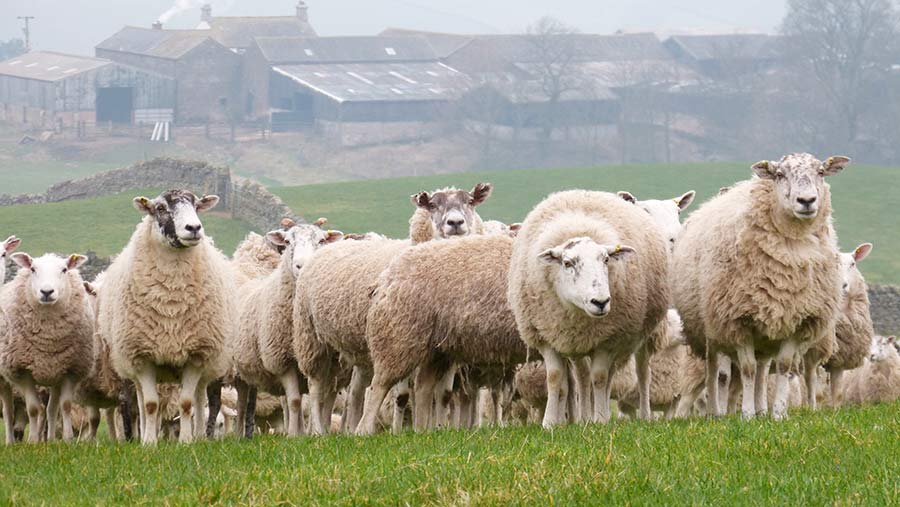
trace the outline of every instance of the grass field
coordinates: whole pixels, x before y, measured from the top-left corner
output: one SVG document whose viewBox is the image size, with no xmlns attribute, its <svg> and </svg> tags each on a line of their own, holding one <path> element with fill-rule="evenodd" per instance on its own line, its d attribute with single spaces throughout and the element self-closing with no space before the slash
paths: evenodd
<svg viewBox="0 0 900 507">
<path fill-rule="evenodd" d="M 900 406 L 894 404 L 838 411 L 798 412 L 786 421 L 722 419 L 667 422 L 615 422 L 609 425 L 570 426 L 547 433 L 537 426 L 376 436 L 369 438 L 337 436 L 291 440 L 268 436 L 250 442 L 231 440 L 184 445 L 167 443 L 156 449 L 144 449 L 135 444 L 20 445 L 0 449 L 0 505 L 504 505 L 900 505 Z"/>
<path fill-rule="evenodd" d="M 530 209 L 550 192 L 574 188 L 594 189 L 611 191 L 629 190 L 640 198 L 670 198 L 694 188 L 699 194 L 690 211 L 717 192 L 722 187 L 750 177 L 749 164 L 737 163 L 723 164 L 660 165 L 511 171 L 471 174 L 462 174 L 273 188 L 292 209 L 307 217 L 327 216 L 330 226 L 348 232 L 375 230 L 396 237 L 405 237 L 408 229 L 407 221 L 413 209 L 408 196 L 421 190 L 430 190 L 448 185 L 470 188 L 479 181 L 490 181 L 496 186 L 493 195 L 479 210 L 482 217 L 511 222 L 521 221 Z M 875 243 L 873 254 L 860 265 L 868 281 L 874 283 L 900 283 L 900 228 L 897 224 L 900 195 L 896 190 L 900 181 L 900 169 L 866 166 L 851 166 L 843 172 L 828 179 L 832 187 L 836 223 L 842 248 L 848 250 L 865 241 Z"/>
<path fill-rule="evenodd" d="M 100 172 L 116 168 L 117 164 L 105 162 L 61 162 L 57 161 L 41 162 L 18 162 L 0 164 L 0 180 L 3 184 L 0 188 L 0 194 L 4 193 L 14 195 L 25 193 L 39 194 L 45 192 L 51 185 L 67 180 L 84 178 Z"/>
</svg>

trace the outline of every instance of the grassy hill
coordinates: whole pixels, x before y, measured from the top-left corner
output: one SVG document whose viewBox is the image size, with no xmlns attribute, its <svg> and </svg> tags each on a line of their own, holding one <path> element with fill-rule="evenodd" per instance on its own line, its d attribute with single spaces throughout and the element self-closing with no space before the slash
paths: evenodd
<svg viewBox="0 0 900 507">
<path fill-rule="evenodd" d="M 896 403 L 865 408 L 794 413 L 788 421 L 723 419 L 644 422 L 620 421 L 605 425 L 573 425 L 548 432 L 535 425 L 497 429 L 388 434 L 367 438 L 336 436 L 290 439 L 268 436 L 248 441 L 227 440 L 184 445 L 165 443 L 157 449 L 145 449 L 137 444 L 40 444 L 0 448 L 0 505 L 495 505 L 900 505 L 897 447 L 900 436 L 900 407 Z"/>
</svg>

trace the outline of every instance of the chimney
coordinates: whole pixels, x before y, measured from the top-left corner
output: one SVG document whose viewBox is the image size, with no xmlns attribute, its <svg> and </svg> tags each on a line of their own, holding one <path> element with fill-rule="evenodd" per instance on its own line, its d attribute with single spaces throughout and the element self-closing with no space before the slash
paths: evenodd
<svg viewBox="0 0 900 507">
<path fill-rule="evenodd" d="M 301 21 L 307 24 L 309 20 L 308 15 L 308 7 L 303 0 L 299 0 L 296 6 L 296 17 Z"/>
<path fill-rule="evenodd" d="M 162 30 L 162 26 L 163 26 L 161 21 L 158 20 L 152 24 L 152 28 L 155 30 Z"/>
<path fill-rule="evenodd" d="M 201 6 L 201 21 L 208 24 L 212 22 L 212 6 L 208 3 Z"/>
</svg>

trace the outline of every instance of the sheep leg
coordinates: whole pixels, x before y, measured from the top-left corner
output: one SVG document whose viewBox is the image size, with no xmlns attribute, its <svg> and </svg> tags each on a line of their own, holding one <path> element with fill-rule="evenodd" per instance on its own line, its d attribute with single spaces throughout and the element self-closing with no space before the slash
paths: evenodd
<svg viewBox="0 0 900 507">
<path fill-rule="evenodd" d="M 194 396 L 193 425 L 194 437 L 198 439 L 205 435 L 205 427 L 204 414 L 207 404 L 206 394 L 208 384 L 201 379 L 196 388 Z"/>
<path fill-rule="evenodd" d="M 25 399 L 27 412 L 29 421 L 29 432 L 28 443 L 38 443 L 41 439 L 41 426 L 42 424 L 40 415 L 43 410 L 43 406 L 38 395 L 35 385 L 31 378 L 14 384 L 15 389 L 21 393 Z"/>
<path fill-rule="evenodd" d="M 840 368 L 833 368 L 831 372 L 831 384 L 830 388 L 831 396 L 831 405 L 834 407 L 840 407 L 843 401 L 843 396 L 842 383 L 844 370 Z"/>
<path fill-rule="evenodd" d="M 191 366 L 186 366 L 182 374 L 181 383 L 181 389 L 179 397 L 179 441 L 182 443 L 189 443 L 193 441 L 194 437 L 193 419 L 192 410 L 195 412 L 203 409 L 197 405 L 196 394 L 201 378 L 201 372 L 198 368 Z"/>
<path fill-rule="evenodd" d="M 284 388 L 287 401 L 288 417 L 288 423 L 287 432 L 288 436 L 299 436 L 303 433 L 302 416 L 302 395 L 300 392 L 300 381 L 298 372 L 294 370 L 290 370 L 281 376 L 281 381 Z M 310 404 L 310 413 L 320 415 L 321 413 L 321 397 Z M 312 394 L 313 388 L 310 384 L 310 393 Z M 321 425 L 318 429 L 321 431 Z"/>
<path fill-rule="evenodd" d="M 359 366 L 354 366 L 350 385 L 347 391 L 344 414 L 347 421 L 346 432 L 352 432 L 358 425 L 361 417 L 365 394 L 366 387 L 371 383 L 373 373 L 371 368 Z"/>
<path fill-rule="evenodd" d="M 60 394 L 60 406 L 62 414 L 63 434 L 63 440 L 68 442 L 74 438 L 71 416 L 72 407 L 74 400 L 75 381 L 70 378 L 64 378 L 61 385 Z M 97 424 L 99 424 L 99 412 L 97 412 Z"/>
<path fill-rule="evenodd" d="M 757 368 L 757 362 L 753 346 L 748 344 L 744 344 L 737 347 L 736 351 L 737 355 L 741 378 L 742 388 L 742 418 L 746 419 L 750 419 L 754 417 L 756 413 L 755 400 L 756 400 L 755 387 Z"/>
<path fill-rule="evenodd" d="M 106 408 L 102 410 L 103 417 L 107 424 L 107 428 L 109 437 L 112 442 L 117 442 L 119 439 L 116 423 L 115 407 L 110 408 Z"/>
<path fill-rule="evenodd" d="M 486 409 L 484 401 L 484 397 L 486 396 L 486 389 L 479 388 L 476 392 L 475 396 L 476 404 L 476 416 L 475 423 L 476 427 L 481 428 L 488 426 L 488 414 L 486 413 Z"/>
<path fill-rule="evenodd" d="M 784 419 L 787 415 L 789 388 L 789 380 L 788 376 L 793 365 L 797 353 L 798 345 L 794 340 L 786 340 L 782 344 L 776 359 L 776 382 L 774 403 L 773 404 L 772 417 L 777 420 Z"/>
<path fill-rule="evenodd" d="M 13 393 L 11 387 L 0 381 L 0 399 L 2 399 L 2 404 L 6 445 L 10 445 L 14 443 L 14 419 L 15 413 Z"/>
<path fill-rule="evenodd" d="M 433 413 L 433 404 L 435 387 L 439 376 L 436 366 L 433 361 L 429 361 L 419 367 L 415 380 L 414 393 L 414 418 L 413 425 L 416 432 L 424 431 L 431 427 L 431 417 Z"/>
<path fill-rule="evenodd" d="M 474 422 L 473 411 L 475 407 L 473 403 L 472 397 L 464 386 L 460 391 L 459 408 L 459 417 L 458 428 L 471 428 Z"/>
<path fill-rule="evenodd" d="M 131 394 L 135 393 L 134 385 L 130 382 L 126 382 L 121 390 L 119 394 L 119 405 L 118 410 L 121 417 L 122 432 L 119 432 L 120 440 L 127 441 L 131 441 L 134 437 L 135 432 L 133 415 L 132 398 Z M 139 402 L 139 415 L 142 409 L 142 404 Z M 140 437 L 140 428 L 138 424 L 137 433 Z"/>
<path fill-rule="evenodd" d="M 719 358 L 718 354 L 714 351 L 708 348 L 707 353 L 706 378 L 707 415 L 710 417 L 718 417 L 722 415 L 720 410 L 719 397 L 719 384 L 718 380 L 719 374 L 719 367 L 718 369 Z"/>
<path fill-rule="evenodd" d="M 325 433 L 331 433 L 331 422 L 338 390 L 336 385 L 332 384 L 329 390 L 326 391 L 323 400 L 320 418 L 324 425 Z"/>
<path fill-rule="evenodd" d="M 647 421 L 652 420 L 652 413 L 650 403 L 650 388 L 651 382 L 650 359 L 650 353 L 645 345 L 640 347 L 635 353 L 635 359 L 640 410 L 639 415 L 640 419 Z M 609 380 L 611 384 L 611 374 Z"/>
<path fill-rule="evenodd" d="M 310 416 L 309 425 L 309 433 L 315 435 L 322 435 L 326 433 L 323 418 L 323 407 L 326 387 L 328 380 L 318 377 L 308 377 L 309 393 L 308 395 Z M 291 424 L 289 420 L 288 427 L 290 432 Z"/>
<path fill-rule="evenodd" d="M 574 387 L 577 393 L 577 409 L 574 420 L 578 422 L 588 422 L 592 416 L 592 391 L 590 379 L 590 360 L 587 358 L 578 358 L 571 361 L 574 372 L 572 376 L 575 380 Z"/>
<path fill-rule="evenodd" d="M 160 401 L 157 389 L 155 368 L 152 366 L 144 366 L 137 373 L 135 382 L 139 400 L 139 404 L 142 408 L 141 421 L 141 439 L 143 445 L 155 445 L 158 441 Z"/>
<path fill-rule="evenodd" d="M 405 378 L 396 384 L 391 390 L 394 401 L 393 405 L 392 422 L 392 434 L 398 434 L 402 431 L 407 405 L 408 407 L 411 395 L 411 391 L 409 383 L 409 378 Z"/>
<path fill-rule="evenodd" d="M 453 381 L 457 371 L 457 365 L 452 365 L 441 377 L 435 388 L 434 397 L 434 427 L 449 427 L 450 403 L 452 399 Z"/>
<path fill-rule="evenodd" d="M 491 396 L 494 408 L 494 424 L 498 427 L 504 427 L 503 416 L 503 394 L 500 388 L 493 388 L 489 391 Z"/>
<path fill-rule="evenodd" d="M 216 420 L 221 409 L 221 403 L 222 381 L 217 379 L 209 383 L 206 390 L 209 409 L 209 413 L 207 418 L 205 431 L 207 438 L 213 438 L 215 435 Z"/>
<path fill-rule="evenodd" d="M 247 395 L 246 407 L 244 419 L 243 436 L 248 439 L 252 439 L 256 425 L 255 416 L 255 412 L 258 392 L 256 386 L 250 386 Z"/>
<path fill-rule="evenodd" d="M 608 352 L 603 350 L 595 350 L 591 358 L 591 381 L 593 390 L 594 402 L 594 407 L 593 421 L 599 423 L 605 423 L 609 421 L 610 417 L 610 399 L 613 361 Z"/>
<path fill-rule="evenodd" d="M 56 436 L 57 419 L 59 414 L 61 391 L 61 385 L 57 385 L 49 388 L 50 396 L 47 408 L 47 441 L 52 441 L 56 439 L 57 435 Z"/>
<path fill-rule="evenodd" d="M 245 428 L 245 419 L 247 408 L 249 386 L 241 380 L 235 380 L 234 385 L 237 394 L 236 407 L 236 412 L 235 431 L 237 436 L 242 436 Z"/>
<path fill-rule="evenodd" d="M 547 401 L 542 426 L 546 429 L 550 429 L 562 422 L 564 415 L 561 409 L 561 401 L 566 402 L 562 395 L 563 390 L 567 388 L 568 381 L 567 366 L 565 361 L 555 350 L 548 346 L 545 346 L 540 349 L 545 364 L 547 389 Z"/>
<path fill-rule="evenodd" d="M 377 422 L 381 405 L 391 386 L 376 376 L 374 377 L 371 385 L 367 390 L 362 417 L 356 430 L 356 434 L 361 436 L 375 434 Z"/>
<path fill-rule="evenodd" d="M 730 402 L 731 386 L 733 378 L 732 375 L 732 362 L 730 357 L 721 353 L 717 353 L 718 363 L 718 401 L 719 407 L 727 413 L 732 412 Z"/>
<path fill-rule="evenodd" d="M 768 412 L 768 402 L 767 397 L 768 393 L 767 382 L 772 360 L 766 359 L 758 362 L 755 378 L 755 406 L 757 415 L 766 415 Z"/>
<path fill-rule="evenodd" d="M 806 401 L 809 408 L 814 411 L 817 410 L 817 401 L 816 394 L 818 390 L 818 382 L 817 369 L 819 361 L 810 354 L 809 354 L 804 357 L 804 378 L 807 390 L 807 399 Z"/>
</svg>

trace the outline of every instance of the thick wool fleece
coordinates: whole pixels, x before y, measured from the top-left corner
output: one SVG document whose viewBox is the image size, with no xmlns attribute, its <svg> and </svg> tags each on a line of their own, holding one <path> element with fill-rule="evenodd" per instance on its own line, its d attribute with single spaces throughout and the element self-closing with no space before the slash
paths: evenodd
<svg viewBox="0 0 900 507">
<path fill-rule="evenodd" d="M 265 302 L 261 308 L 262 312 L 255 317 L 258 328 L 258 340 L 259 354 L 263 365 L 269 374 L 280 378 L 283 374 L 296 368 L 297 363 L 292 348 L 292 324 L 293 302 L 296 282 L 292 269 L 293 257 L 285 253 L 282 257 L 278 268 L 264 279 L 261 297 Z"/>
<path fill-rule="evenodd" d="M 639 208 L 610 193 L 576 190 L 552 194 L 528 214 L 515 241 L 509 276 L 509 299 L 522 339 L 530 346 L 539 348 L 546 344 L 565 356 L 582 356 L 602 347 L 610 352 L 613 359 L 618 361 L 633 353 L 650 338 L 665 331 L 663 323 L 669 303 L 667 245 L 649 215 Z M 560 300 L 551 279 L 551 267 L 539 259 L 539 254 L 572 238 L 586 236 L 602 244 L 632 246 L 637 252 L 626 261 L 609 263 L 609 274 L 612 309 L 607 317 L 598 320 Z"/>
<path fill-rule="evenodd" d="M 52 305 L 40 305 L 31 293 L 31 270 L 19 269 L 16 277 L 0 291 L 0 313 L 4 314 L 5 324 L 0 327 L 3 331 L 0 341 L 0 374 L 13 381 L 29 374 L 39 385 L 52 386 L 60 384 L 65 377 L 80 379 L 88 375 L 91 369 L 93 355 L 93 317 L 83 286 L 83 281 L 77 270 L 69 270 L 65 276 L 68 285 L 65 297 Z"/>
<path fill-rule="evenodd" d="M 280 254 L 269 245 L 264 237 L 251 231 L 238 246 L 232 257 L 232 265 L 234 269 L 236 285 L 241 286 L 248 281 L 266 276 L 277 268 L 280 261 Z"/>
<path fill-rule="evenodd" d="M 833 368 L 850 369 L 857 368 L 862 365 L 863 361 L 869 350 L 874 335 L 874 331 L 870 313 L 870 305 L 867 293 L 867 286 L 862 276 L 856 276 L 851 282 L 848 293 L 842 302 L 836 323 L 835 334 L 837 345 L 835 352 L 825 364 L 826 371 Z"/>
<path fill-rule="evenodd" d="M 113 365 L 119 374 L 128 378 L 135 378 L 138 365 L 148 364 L 179 369 L 190 363 L 202 369 L 205 379 L 217 378 L 225 372 L 231 354 L 225 350 L 236 328 L 237 314 L 234 293 L 233 275 L 230 263 L 214 246 L 208 237 L 192 248 L 175 250 L 161 244 L 152 236 L 152 217 L 146 217 L 137 227 L 129 243 L 108 269 L 103 291 L 117 297 L 101 298 L 99 317 L 104 338 L 110 343 Z"/>
<path fill-rule="evenodd" d="M 119 394 L 123 386 L 121 377 L 115 371 L 112 366 L 109 344 L 103 340 L 97 318 L 99 310 L 99 300 L 102 296 L 102 285 L 105 278 L 105 273 L 99 273 L 92 283 L 97 295 L 88 297 L 94 320 L 93 347 L 94 351 L 93 363 L 89 375 L 76 386 L 75 401 L 81 405 L 103 408 L 109 408 L 119 405 Z"/>
<path fill-rule="evenodd" d="M 830 218 L 831 209 L 829 187 L 825 184 L 817 217 L 811 220 L 801 221 L 778 209 L 774 183 L 764 179 L 754 179 L 739 184 L 726 193 L 713 198 L 692 214 L 685 224 L 674 250 L 672 286 L 676 306 L 683 320 L 686 341 L 698 356 L 705 357 L 707 340 L 717 349 L 731 354 L 738 345 L 751 344 L 762 357 L 775 355 L 783 340 L 790 339 L 809 344 L 832 334 L 840 293 L 839 259 Z"/>
<path fill-rule="evenodd" d="M 268 296 L 269 282 L 278 282 L 278 276 L 271 272 L 269 276 L 248 281 L 240 289 L 238 301 L 239 314 L 238 321 L 238 330 L 234 337 L 232 346 L 234 373 L 236 377 L 251 385 L 258 387 L 261 391 L 278 395 L 283 395 L 283 387 L 279 378 L 268 372 L 263 364 L 259 349 L 259 339 L 263 325 L 261 316 L 267 312 L 267 307 L 272 301 Z M 282 323 L 282 327 L 289 327 L 289 323 Z"/>
<path fill-rule="evenodd" d="M 383 385 L 391 385 L 406 377 L 418 366 L 437 355 L 453 363 L 484 367 L 511 368 L 525 360 L 526 348 L 520 339 L 505 295 L 509 260 L 512 250 L 512 239 L 505 236 L 476 235 L 449 241 L 433 241 L 406 249 L 381 276 L 367 318 L 367 337 L 374 368 L 375 380 Z"/>
<path fill-rule="evenodd" d="M 514 379 L 514 386 L 520 397 L 531 407 L 543 411 L 546 405 L 547 401 L 546 369 L 542 361 L 533 361 L 522 365 L 516 371 Z"/>
<path fill-rule="evenodd" d="M 845 403 L 852 404 L 893 402 L 900 399 L 900 353 L 894 351 L 884 360 L 875 362 L 865 361 L 861 367 L 846 372 L 844 381 L 845 387 L 844 397 Z"/>
</svg>

